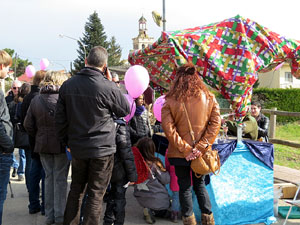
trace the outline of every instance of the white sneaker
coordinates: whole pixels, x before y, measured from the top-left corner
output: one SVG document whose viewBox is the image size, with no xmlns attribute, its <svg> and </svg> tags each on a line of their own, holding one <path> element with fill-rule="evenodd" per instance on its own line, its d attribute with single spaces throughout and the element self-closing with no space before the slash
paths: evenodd
<svg viewBox="0 0 300 225">
<path fill-rule="evenodd" d="M 23 174 L 19 174 L 18 177 L 18 181 L 23 181 L 25 179 Z"/>
</svg>

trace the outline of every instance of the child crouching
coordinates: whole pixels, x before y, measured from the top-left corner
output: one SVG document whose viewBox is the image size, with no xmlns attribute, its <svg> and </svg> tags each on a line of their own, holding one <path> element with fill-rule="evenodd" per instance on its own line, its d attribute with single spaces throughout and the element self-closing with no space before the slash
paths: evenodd
<svg viewBox="0 0 300 225">
<path fill-rule="evenodd" d="M 141 206 L 144 207 L 144 218 L 148 224 L 152 224 L 156 222 L 154 216 L 166 218 L 170 218 L 170 210 L 169 212 L 170 204 L 170 198 L 167 190 L 165 186 L 166 184 L 170 183 L 170 176 L 168 172 L 164 167 L 163 164 L 159 158 L 155 157 L 155 145 L 153 141 L 149 137 L 144 137 L 139 140 L 136 145 L 145 161 L 149 170 L 149 175 L 147 180 L 140 184 L 136 184 L 134 190 L 134 195 Z"/>
</svg>

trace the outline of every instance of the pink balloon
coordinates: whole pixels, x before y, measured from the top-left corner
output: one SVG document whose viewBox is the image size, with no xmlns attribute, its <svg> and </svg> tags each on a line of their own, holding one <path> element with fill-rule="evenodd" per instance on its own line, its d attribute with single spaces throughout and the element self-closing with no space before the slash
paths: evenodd
<svg viewBox="0 0 300 225">
<path fill-rule="evenodd" d="M 125 86 L 128 92 L 133 98 L 137 98 L 141 95 L 143 94 L 143 93 L 147 88 L 149 84 L 149 75 L 147 70 L 142 66 L 138 65 L 133 65 L 135 66 L 131 66 L 126 72 L 125 77 Z"/>
<path fill-rule="evenodd" d="M 130 106 L 130 114 L 129 114 L 126 116 L 124 118 L 126 122 L 129 122 L 132 117 L 134 116 L 136 109 L 136 104 L 134 100 L 130 95 L 126 94 L 124 94 L 124 95 L 128 101 Z"/>
<path fill-rule="evenodd" d="M 34 76 L 36 72 L 35 67 L 31 65 L 28 65 L 25 70 L 25 74 L 26 74 L 28 78 L 29 76 L 29 78 Z"/>
<path fill-rule="evenodd" d="M 165 102 L 165 95 L 160 96 L 159 99 L 158 97 L 154 103 L 153 108 L 153 112 L 156 119 L 160 122 L 161 122 L 161 111 L 163 106 Z"/>
<path fill-rule="evenodd" d="M 45 70 L 49 65 L 50 64 L 48 60 L 49 59 L 43 58 L 42 58 L 40 62 L 40 68 L 41 70 Z"/>
</svg>

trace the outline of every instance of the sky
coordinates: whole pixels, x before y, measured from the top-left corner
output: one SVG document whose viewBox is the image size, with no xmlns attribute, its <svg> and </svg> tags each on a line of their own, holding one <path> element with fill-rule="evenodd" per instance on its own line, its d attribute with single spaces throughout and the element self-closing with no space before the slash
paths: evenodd
<svg viewBox="0 0 300 225">
<path fill-rule="evenodd" d="M 163 0 L 80 0 L 0 0 L 0 49 L 8 48 L 13 49 L 23 59 L 27 59 L 32 62 L 34 67 L 38 70 L 40 59 L 45 58 L 50 61 L 49 69 L 53 70 L 70 69 L 70 63 L 76 59 L 78 46 L 77 41 L 67 38 L 60 38 L 59 33 L 78 39 L 83 36 L 85 24 L 89 16 L 96 10 L 109 40 L 113 35 L 122 49 L 122 58 L 127 60 L 129 52 L 132 48 L 132 39 L 138 35 L 138 21 L 143 14 L 147 21 L 148 35 L 156 41 L 160 36 L 163 29 L 155 24 L 152 18 L 151 12 L 156 11 L 162 15 Z M 170 31 L 195 27 L 221 21 L 239 15 L 257 22 L 275 32 L 288 38 L 300 40 L 300 28 L 297 24 L 300 20 L 300 1 L 290 0 L 253 0 L 249 1 L 237 0 L 165 0 L 166 31 Z"/>
</svg>

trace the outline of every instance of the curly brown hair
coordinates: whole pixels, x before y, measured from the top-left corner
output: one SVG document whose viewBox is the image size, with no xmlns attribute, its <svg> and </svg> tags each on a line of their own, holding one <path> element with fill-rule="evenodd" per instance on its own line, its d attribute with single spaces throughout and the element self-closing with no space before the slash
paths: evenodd
<svg viewBox="0 0 300 225">
<path fill-rule="evenodd" d="M 166 98 L 171 97 L 175 97 L 176 100 L 182 101 L 186 99 L 188 97 L 199 97 L 203 91 L 207 97 L 209 92 L 196 70 L 195 66 L 190 62 L 188 62 L 178 68 L 176 76 L 171 87 L 169 91 L 166 95 Z"/>
</svg>

